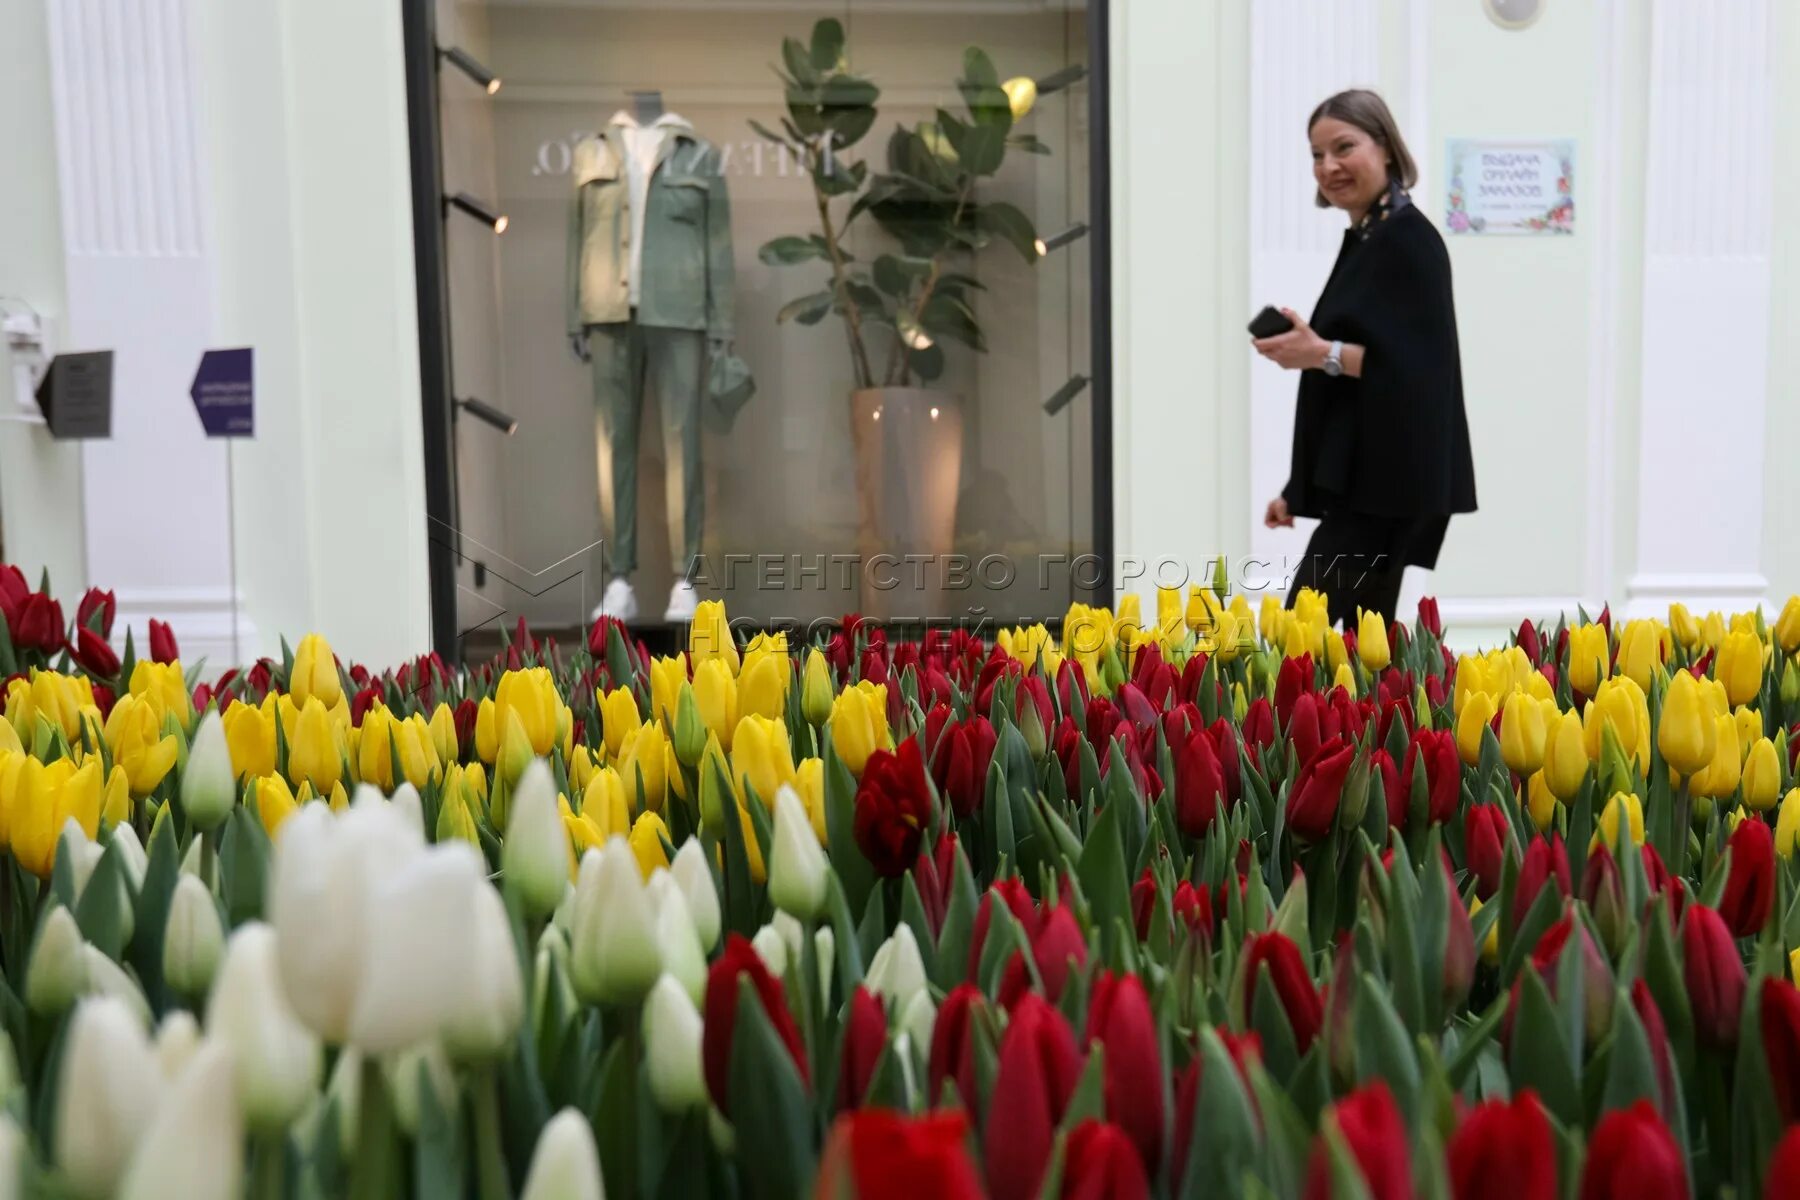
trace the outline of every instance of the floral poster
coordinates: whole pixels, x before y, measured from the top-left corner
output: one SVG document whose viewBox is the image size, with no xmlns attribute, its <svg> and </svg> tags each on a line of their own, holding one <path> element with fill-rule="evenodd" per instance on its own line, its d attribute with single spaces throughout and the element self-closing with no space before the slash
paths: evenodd
<svg viewBox="0 0 1800 1200">
<path fill-rule="evenodd" d="M 1446 227 L 1452 234 L 1572 234 L 1574 230 L 1573 175 L 1574 141 L 1502 142 L 1468 139 L 1450 139 L 1448 146 L 1449 174 Z"/>
</svg>

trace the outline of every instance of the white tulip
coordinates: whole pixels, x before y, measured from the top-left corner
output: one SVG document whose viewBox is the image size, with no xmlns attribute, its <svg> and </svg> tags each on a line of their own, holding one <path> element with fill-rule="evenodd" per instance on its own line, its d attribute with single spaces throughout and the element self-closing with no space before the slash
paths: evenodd
<svg viewBox="0 0 1800 1200">
<path fill-rule="evenodd" d="M 71 836 L 68 825 L 73 824 L 72 818 L 65 828 L 61 840 L 68 848 L 75 900 L 78 904 L 87 885 L 105 852 L 104 847 L 88 839 L 78 825 L 74 826 L 74 833 L 80 836 Z"/>
<path fill-rule="evenodd" d="M 671 875 L 682 892 L 689 914 L 704 950 L 709 953 L 717 946 L 721 931 L 721 914 L 717 888 L 698 839 L 691 838 L 684 841 L 671 863 Z"/>
<path fill-rule="evenodd" d="M 821 1010 L 830 1007 L 831 994 L 835 973 L 835 935 L 831 925 L 824 925 L 815 931 L 815 947 L 819 965 L 821 1000 Z"/>
<path fill-rule="evenodd" d="M 565 936 L 553 926 L 547 926 L 540 937 L 534 960 L 531 1023 L 534 1038 L 542 1039 L 553 987 L 562 1000 L 562 1011 L 572 1011 L 578 1006 L 578 999 L 570 981 L 570 951 Z"/>
<path fill-rule="evenodd" d="M 134 889 L 141 890 L 148 866 L 147 854 L 133 827 L 129 824 L 121 823 L 113 828 L 109 846 L 117 846 L 124 867 Z"/>
<path fill-rule="evenodd" d="M 782 783 L 775 796 L 773 841 L 768 865 L 768 897 L 777 908 L 803 921 L 816 921 L 825 908 L 828 880 L 828 864 L 801 799 L 791 786 Z"/>
<path fill-rule="evenodd" d="M 194 733 L 184 768 L 180 773 L 180 798 L 182 809 L 193 826 L 202 831 L 211 831 L 223 823 L 230 814 L 237 798 L 236 778 L 231 764 L 229 747 L 218 709 L 209 709 Z"/>
<path fill-rule="evenodd" d="M 210 870 L 203 874 L 202 870 L 204 861 L 202 839 L 197 837 L 192 839 L 180 867 L 181 874 L 194 876 L 209 888 L 216 886 L 218 879 L 218 858 L 214 856 Z"/>
<path fill-rule="evenodd" d="M 877 951 L 865 976 L 864 986 L 881 994 L 890 1013 L 903 1012 L 914 995 L 926 989 L 927 981 L 921 956 L 911 927 L 903 921 Z"/>
<path fill-rule="evenodd" d="M 165 1015 L 156 1032 L 154 1050 L 165 1082 L 174 1083 L 202 1044 L 202 1034 L 198 1021 L 191 1013 L 183 1009 L 171 1009 Z"/>
<path fill-rule="evenodd" d="M 614 834 L 597 854 L 586 854 L 579 870 L 577 903 L 572 922 L 571 953 L 572 980 L 578 995 L 588 1002 L 606 1004 L 634 1003 L 641 1000 L 662 970 L 662 953 L 638 862 L 623 837 Z"/>
<path fill-rule="evenodd" d="M 163 1089 L 159 1065 L 136 1015 L 122 1002 L 109 996 L 81 1000 L 70 1020 L 60 1073 L 53 1149 L 55 1161 L 75 1195 L 93 1200 L 113 1194 L 135 1144 L 153 1118 Z"/>
<path fill-rule="evenodd" d="M 317 1089 L 324 1064 L 317 1037 L 297 1018 L 280 987 L 275 931 L 261 922 L 249 922 L 233 933 L 206 1008 L 206 1032 L 231 1050 L 240 1109 L 251 1130 L 275 1133 L 296 1118 Z"/>
<path fill-rule="evenodd" d="M 645 1004 L 642 1025 L 645 1047 L 645 1059 L 653 1098 L 666 1113 L 681 1113 L 702 1105 L 708 1100 L 702 1065 L 702 1018 L 684 985 L 671 974 L 664 974 L 654 985 Z"/>
<path fill-rule="evenodd" d="M 210 892 L 194 875 L 180 875 L 170 905 L 163 946 L 163 971 L 166 982 L 184 997 L 203 996 L 211 984 L 223 951 L 224 933 L 216 905 Z"/>
<path fill-rule="evenodd" d="M 444 1033 L 445 1049 L 459 1061 L 485 1061 L 503 1052 L 511 1043 L 523 1018 L 524 994 L 518 956 L 504 902 L 492 886 L 483 881 L 476 889 L 474 929 L 475 954 L 468 986 L 457 996 Z"/>
<path fill-rule="evenodd" d="M 419 836 L 423 840 L 425 832 L 421 797 L 416 788 L 408 781 L 401 781 L 389 801 L 397 815 L 401 817 L 418 832 Z"/>
<path fill-rule="evenodd" d="M 148 1002 L 139 985 L 120 966 L 91 944 L 84 944 L 81 949 L 86 979 L 86 994 L 112 997 L 121 1000 L 136 1017 L 141 1030 L 149 1030 L 153 1017 Z"/>
<path fill-rule="evenodd" d="M 235 1200 L 244 1188 L 243 1127 L 232 1082 L 231 1051 L 219 1043 L 207 1042 L 197 1052 L 167 1096 L 133 1154 L 118 1193 L 118 1200 Z"/>
<path fill-rule="evenodd" d="M 350 1040 L 367 1051 L 378 1053 L 404 1048 L 441 1031 L 457 1012 L 471 982 L 475 961 L 475 899 L 486 875 L 478 854 L 462 841 L 437 846 L 394 873 L 387 886 L 378 890 L 366 918 L 366 942 L 356 1005 L 351 1019 Z"/>
<path fill-rule="evenodd" d="M 383 1066 L 397 1124 L 408 1137 L 417 1137 L 420 1127 L 423 1087 L 429 1086 L 434 1094 L 439 1108 L 455 1124 L 460 1096 L 456 1075 L 440 1040 L 430 1039 L 395 1055 Z"/>
<path fill-rule="evenodd" d="M 83 952 L 84 940 L 73 915 L 66 907 L 58 905 L 49 911 L 31 954 L 25 977 L 25 998 L 31 1011 L 41 1016 L 58 1016 L 87 989 L 86 961 Z"/>
<path fill-rule="evenodd" d="M 357 785 L 350 798 L 350 808 L 386 808 L 388 801 L 384 793 L 372 783 L 362 782 Z"/>
<path fill-rule="evenodd" d="M 553 912 L 566 891 L 569 854 L 568 834 L 559 814 L 556 786 L 548 765 L 541 759 L 534 759 L 521 775 L 511 798 L 511 809 L 502 849 L 502 873 L 509 887 L 519 895 L 531 917 L 542 918 Z"/>
<path fill-rule="evenodd" d="M 539 1137 L 519 1200 L 604 1200 L 605 1195 L 598 1153 L 590 1123 L 586 1116 L 574 1108 L 564 1108 L 546 1124 Z"/>
<path fill-rule="evenodd" d="M 927 988 L 914 993 L 911 999 L 901 1011 L 899 1019 L 900 1028 L 909 1036 L 913 1045 L 928 1047 L 932 1044 L 932 1033 L 935 1022 L 936 1010 Z"/>
<path fill-rule="evenodd" d="M 708 974 L 706 958 L 680 890 L 672 886 L 663 889 L 662 902 L 656 916 L 657 938 L 660 945 L 666 978 L 672 976 L 697 1005 L 703 1000 Z"/>
<path fill-rule="evenodd" d="M 790 955 L 787 940 L 776 926 L 769 924 L 760 928 L 752 939 L 752 946 L 762 959 L 769 972 L 779 981 L 786 975 Z"/>
</svg>

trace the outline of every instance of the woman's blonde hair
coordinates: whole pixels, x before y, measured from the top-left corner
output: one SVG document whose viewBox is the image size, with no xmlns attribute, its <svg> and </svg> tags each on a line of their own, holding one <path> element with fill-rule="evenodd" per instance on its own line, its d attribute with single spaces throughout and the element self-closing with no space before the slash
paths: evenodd
<svg viewBox="0 0 1800 1200">
<path fill-rule="evenodd" d="M 1321 119 L 1336 119 L 1363 131 L 1389 154 L 1388 176 L 1408 190 L 1415 185 L 1418 177 L 1417 168 L 1390 109 L 1378 93 L 1365 89 L 1350 89 L 1332 95 L 1318 105 L 1307 121 L 1308 134 Z M 1329 202 L 1322 192 L 1316 192 L 1315 201 L 1318 207 L 1329 207 Z"/>
</svg>

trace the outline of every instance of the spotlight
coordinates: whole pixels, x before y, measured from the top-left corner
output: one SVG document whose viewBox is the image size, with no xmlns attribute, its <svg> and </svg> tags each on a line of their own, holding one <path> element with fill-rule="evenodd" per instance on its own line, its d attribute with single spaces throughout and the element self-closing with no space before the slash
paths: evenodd
<svg viewBox="0 0 1800 1200">
<path fill-rule="evenodd" d="M 1089 228 L 1085 222 L 1078 222 L 1068 228 L 1048 238 L 1039 237 L 1036 241 L 1036 249 L 1040 257 L 1046 256 L 1050 252 L 1077 240 L 1087 234 Z"/>
<path fill-rule="evenodd" d="M 460 192 L 444 201 L 447 205 L 458 209 L 491 227 L 496 234 L 504 233 L 509 223 L 507 216 L 495 213 L 479 200 L 465 192 Z"/>
<path fill-rule="evenodd" d="M 1086 77 L 1088 68 L 1082 64 L 1074 64 L 1037 80 L 1036 85 L 1038 95 L 1043 96 L 1068 87 Z"/>
<path fill-rule="evenodd" d="M 515 433 L 518 427 L 517 418 L 473 397 L 457 399 L 456 403 L 458 407 L 467 411 L 470 415 L 504 434 L 509 436 Z"/>
<path fill-rule="evenodd" d="M 1090 381 L 1086 375 L 1075 374 L 1043 403 L 1044 411 L 1048 414 L 1055 414 L 1075 399 L 1088 385 Z"/>
<path fill-rule="evenodd" d="M 502 81 L 489 69 L 460 47 L 439 48 L 439 54 L 441 58 L 449 61 L 490 95 L 496 94 L 502 85 Z"/>
</svg>

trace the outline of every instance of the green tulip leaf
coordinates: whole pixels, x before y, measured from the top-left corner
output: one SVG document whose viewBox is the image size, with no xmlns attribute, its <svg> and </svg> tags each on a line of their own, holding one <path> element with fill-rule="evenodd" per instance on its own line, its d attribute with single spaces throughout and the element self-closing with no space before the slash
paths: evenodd
<svg viewBox="0 0 1800 1200">
<path fill-rule="evenodd" d="M 753 1151 L 736 1156 L 749 1196 L 786 1200 L 809 1193 L 816 1162 L 815 1123 L 806 1087 L 784 1043 L 775 1032 L 749 979 L 741 979 L 733 1032 L 728 1091 L 737 1144 Z"/>
</svg>

